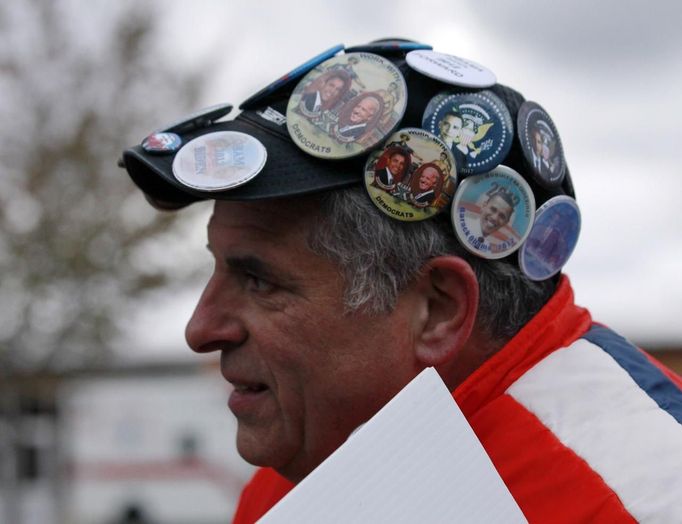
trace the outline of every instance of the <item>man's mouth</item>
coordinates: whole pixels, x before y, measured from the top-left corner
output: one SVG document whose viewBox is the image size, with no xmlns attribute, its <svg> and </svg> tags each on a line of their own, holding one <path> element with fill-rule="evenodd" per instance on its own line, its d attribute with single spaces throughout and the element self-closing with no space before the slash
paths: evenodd
<svg viewBox="0 0 682 524">
<path fill-rule="evenodd" d="M 241 383 L 233 383 L 234 391 L 242 393 L 258 393 L 264 391 L 268 389 L 267 385 L 260 383 L 247 383 L 249 384 Z"/>
<path fill-rule="evenodd" d="M 259 413 L 264 409 L 265 403 L 269 397 L 268 393 L 270 389 L 265 383 L 253 382 L 244 382 L 230 381 L 234 388 L 229 397 L 228 406 L 235 416 L 239 418 L 249 418 L 254 416 Z"/>
</svg>

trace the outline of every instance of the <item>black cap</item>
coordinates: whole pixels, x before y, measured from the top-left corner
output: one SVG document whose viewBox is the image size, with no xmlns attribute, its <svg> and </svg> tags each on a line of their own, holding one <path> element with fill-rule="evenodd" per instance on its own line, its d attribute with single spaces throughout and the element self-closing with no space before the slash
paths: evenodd
<svg viewBox="0 0 682 524">
<path fill-rule="evenodd" d="M 367 155 L 344 160 L 319 159 L 304 152 L 294 143 L 287 130 L 285 115 L 288 98 L 296 85 L 290 85 L 267 98 L 268 105 L 243 111 L 233 120 L 213 123 L 181 133 L 183 144 L 203 134 L 221 131 L 235 131 L 245 133 L 259 140 L 267 149 L 267 160 L 261 172 L 246 184 L 224 191 L 206 191 L 187 187 L 174 177 L 172 167 L 174 154 L 158 155 L 147 153 L 140 144 L 127 149 L 123 154 L 123 163 L 129 175 L 156 208 L 168 210 L 179 209 L 197 201 L 209 199 L 236 200 L 244 201 L 277 198 L 321 192 L 362 184 L 363 168 Z M 471 89 L 451 86 L 425 76 L 410 68 L 405 61 L 405 54 L 392 52 L 383 55 L 401 70 L 407 85 L 407 108 L 399 127 L 421 127 L 423 112 L 432 97 L 444 91 L 477 91 Z M 519 172 L 531 185 L 539 205 L 553 196 L 564 194 L 575 197 L 568 172 L 561 187 L 554 190 L 539 187 L 534 181 L 526 164 L 518 140 L 514 140 L 513 146 L 502 163 Z M 514 122 L 524 97 L 516 91 L 500 84 L 489 87 L 506 105 Z"/>
</svg>

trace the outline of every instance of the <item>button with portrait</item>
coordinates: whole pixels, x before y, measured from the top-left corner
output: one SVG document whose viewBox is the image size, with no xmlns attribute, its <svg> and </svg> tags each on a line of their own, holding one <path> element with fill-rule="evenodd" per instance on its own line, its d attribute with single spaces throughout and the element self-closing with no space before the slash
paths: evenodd
<svg viewBox="0 0 682 524">
<path fill-rule="evenodd" d="M 496 77 L 494 73 L 484 66 L 473 61 L 452 55 L 428 50 L 417 50 L 409 52 L 406 56 L 407 64 L 413 69 L 426 76 L 445 83 L 458 86 L 473 88 L 487 88 L 496 84 Z"/>
<path fill-rule="evenodd" d="M 565 175 L 566 168 L 562 145 L 556 126 L 543 108 L 535 102 L 525 101 L 519 109 L 517 120 L 518 136 L 525 159 L 528 164 L 535 179 L 539 184 L 547 188 L 554 188 L 560 186 Z"/>
<path fill-rule="evenodd" d="M 292 93 L 287 106 L 287 128 L 294 142 L 304 151 L 316 157 L 331 159 L 342 159 L 360 155 L 382 142 L 393 132 L 405 112 L 407 97 L 406 85 L 401 71 L 388 60 L 373 53 L 349 53 L 336 56 L 317 66 L 302 79 Z"/>
<path fill-rule="evenodd" d="M 161 155 L 173 153 L 179 149 L 182 143 L 181 137 L 174 133 L 164 132 L 157 132 L 151 134 L 144 139 L 141 144 L 143 149 L 148 153 Z"/>
<path fill-rule="evenodd" d="M 430 100 L 424 113 L 422 123 L 423 128 L 436 135 L 449 147 L 455 158 L 459 175 L 463 176 L 487 172 L 499 165 L 507 155 L 511 147 L 513 139 L 513 124 L 511 116 L 505 104 L 490 90 L 471 93 L 441 93 Z"/>
<path fill-rule="evenodd" d="M 239 107 L 241 109 L 251 109 L 259 106 L 267 99 L 276 94 L 276 92 L 289 85 L 318 65 L 332 57 L 344 49 L 343 44 L 338 44 L 328 49 L 305 62 L 279 78 L 244 101 Z"/>
<path fill-rule="evenodd" d="M 574 199 L 563 194 L 552 198 L 538 208 L 533 226 L 529 235 L 519 252 L 519 265 L 524 273 L 532 280 L 538 281 L 547 279 L 558 273 L 568 260 L 573 252 L 578 240 L 581 226 L 581 218 L 579 208 Z"/>
<path fill-rule="evenodd" d="M 471 176 L 462 181 L 456 191 L 451 211 L 451 216 L 456 235 L 461 244 L 469 251 L 483 258 L 492 259 L 502 258 L 516 251 L 524 242 L 532 227 L 535 210 L 535 201 L 533 193 L 527 182 L 514 170 L 505 166 L 499 166 L 492 171 L 484 174 Z"/>
<path fill-rule="evenodd" d="M 393 218 L 404 221 L 417 221 L 427 219 L 438 213 L 450 204 L 456 185 L 456 167 L 450 151 L 440 139 L 425 130 L 417 128 L 406 128 L 398 131 L 391 136 L 382 150 L 376 151 L 369 156 L 365 166 L 365 185 L 372 201 L 380 210 Z"/>
<path fill-rule="evenodd" d="M 180 133 L 184 133 L 196 129 L 207 126 L 230 113 L 233 107 L 231 104 L 223 103 L 204 108 L 163 127 L 158 131 Z"/>
<path fill-rule="evenodd" d="M 253 137 L 244 133 L 228 131 L 203 134 L 184 145 L 175 156 L 172 166 L 174 176 L 183 184 L 192 188 L 207 191 L 219 191 L 233 188 L 244 184 L 252 179 L 261 171 L 265 164 L 267 156 L 267 151 L 260 141 Z"/>
</svg>

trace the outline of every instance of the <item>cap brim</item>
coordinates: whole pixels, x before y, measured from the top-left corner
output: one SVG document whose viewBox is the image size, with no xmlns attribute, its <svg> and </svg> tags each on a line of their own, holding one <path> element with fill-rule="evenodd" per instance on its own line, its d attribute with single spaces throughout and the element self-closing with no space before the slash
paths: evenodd
<svg viewBox="0 0 682 524">
<path fill-rule="evenodd" d="M 169 210 L 178 209 L 197 201 L 209 199 L 234 200 L 255 200 L 277 198 L 314 193 L 359 184 L 362 180 L 364 157 L 340 161 L 331 161 L 316 158 L 304 152 L 295 145 L 289 136 L 285 125 L 272 124 L 251 111 L 245 111 L 232 121 L 220 122 L 182 135 L 183 144 L 203 134 L 221 131 L 235 131 L 247 134 L 259 140 L 267 150 L 267 160 L 262 170 L 246 184 L 224 191 L 203 191 L 185 186 L 173 174 L 172 166 L 175 154 L 149 154 L 139 144 L 127 150 L 122 154 L 125 167 L 132 179 L 156 208 Z"/>
</svg>

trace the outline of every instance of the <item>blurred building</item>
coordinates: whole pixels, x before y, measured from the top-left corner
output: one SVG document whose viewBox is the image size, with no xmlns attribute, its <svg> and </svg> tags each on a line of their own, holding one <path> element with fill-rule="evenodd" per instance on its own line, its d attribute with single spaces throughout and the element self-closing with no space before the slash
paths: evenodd
<svg viewBox="0 0 682 524">
<path fill-rule="evenodd" d="M 15 524 L 104 524 L 140 523 L 169 524 L 181 523 L 224 524 L 231 517 L 239 493 L 251 470 L 236 453 L 234 442 L 234 421 L 226 406 L 227 394 L 226 385 L 215 371 L 184 363 L 170 363 L 83 371 L 67 374 L 35 374 L 12 377 L 0 384 L 0 458 L 2 481 L 0 488 L 0 522 Z"/>
</svg>

